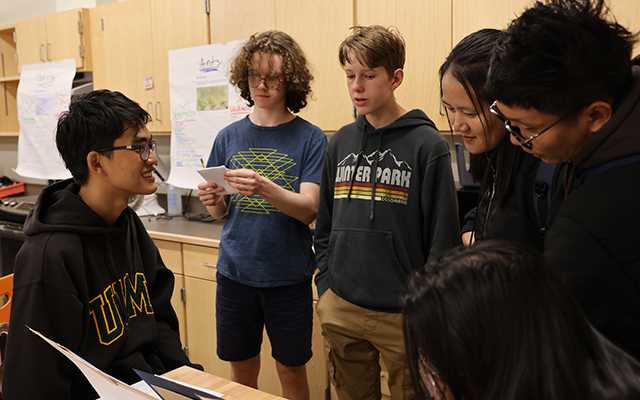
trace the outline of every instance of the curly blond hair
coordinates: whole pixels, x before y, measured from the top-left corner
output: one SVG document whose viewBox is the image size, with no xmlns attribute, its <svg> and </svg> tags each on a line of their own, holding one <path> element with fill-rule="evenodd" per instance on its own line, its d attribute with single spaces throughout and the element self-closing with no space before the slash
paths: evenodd
<svg viewBox="0 0 640 400">
<path fill-rule="evenodd" d="M 230 82 L 240 90 L 241 96 L 251 105 L 255 104 L 250 94 L 248 79 L 254 53 L 275 54 L 280 55 L 283 61 L 282 72 L 285 84 L 286 96 L 286 106 L 290 111 L 297 113 L 307 105 L 307 98 L 311 92 L 311 84 L 313 77 L 308 67 L 306 58 L 302 50 L 292 37 L 281 31 L 272 30 L 252 35 L 232 62 L 230 70 Z"/>
</svg>

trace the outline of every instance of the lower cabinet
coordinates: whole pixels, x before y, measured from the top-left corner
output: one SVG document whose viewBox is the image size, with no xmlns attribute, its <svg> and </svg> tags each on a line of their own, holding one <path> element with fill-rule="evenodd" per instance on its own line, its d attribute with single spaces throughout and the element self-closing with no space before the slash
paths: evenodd
<svg viewBox="0 0 640 400">
<path fill-rule="evenodd" d="M 215 268 L 217 257 L 217 248 L 162 240 L 154 240 L 167 267 L 174 272 L 176 283 L 172 299 L 172 303 L 180 322 L 180 330 L 182 342 L 192 362 L 203 365 L 205 371 L 224 378 L 230 379 L 230 364 L 217 358 L 216 351 L 216 331 L 215 308 L 216 291 Z M 316 312 L 316 300 L 314 299 L 314 313 L 312 347 L 313 357 L 307 364 L 307 370 L 311 400 L 324 400 L 328 385 L 328 376 L 325 358 L 324 342 Z M 261 354 L 261 368 L 259 380 L 259 389 L 275 395 L 282 395 L 280 384 L 274 360 L 271 356 L 271 346 L 265 331 Z"/>
</svg>

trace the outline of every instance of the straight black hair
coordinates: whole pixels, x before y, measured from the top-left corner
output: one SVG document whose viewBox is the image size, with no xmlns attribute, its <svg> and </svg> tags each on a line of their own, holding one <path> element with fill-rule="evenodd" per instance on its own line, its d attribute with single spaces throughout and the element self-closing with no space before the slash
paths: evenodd
<svg viewBox="0 0 640 400">
<path fill-rule="evenodd" d="M 495 29 L 482 29 L 463 38 L 451 51 L 439 69 L 440 85 L 440 93 L 442 98 L 442 79 L 446 73 L 450 73 L 463 87 L 467 95 L 471 100 L 480 119 L 486 139 L 489 135 L 488 116 L 488 108 L 492 100 L 485 91 L 485 87 L 491 56 L 495 46 L 505 33 Z M 509 196 L 514 186 L 513 181 L 522 156 L 522 150 L 510 144 L 509 135 L 505 130 L 504 139 L 498 143 L 497 147 L 486 153 L 470 155 L 471 173 L 475 179 L 481 181 L 481 192 L 485 194 L 495 185 L 495 204 L 502 205 Z M 478 209 L 474 234 L 476 239 L 483 239 L 486 227 L 482 221 L 487 221 L 487 213 L 491 212 L 488 202 L 480 202 Z M 481 199 L 488 197 L 481 195 Z"/>
<path fill-rule="evenodd" d="M 609 10 L 604 0 L 551 0 L 544 3 L 538 1 L 510 24 L 504 37 L 496 47 L 492 57 L 486 89 L 490 97 L 510 106 L 535 109 L 548 114 L 560 115 L 573 112 L 598 100 L 609 102 L 614 108 L 629 90 L 632 81 L 631 68 L 631 55 L 636 36 L 612 19 L 607 19 Z"/>
<path fill-rule="evenodd" d="M 456 399 L 495 400 L 640 399 L 640 364 L 595 331 L 587 321 L 567 289 L 544 263 L 541 255 L 523 246 L 506 242 L 487 240 L 467 248 L 456 249 L 417 272 L 411 279 L 404 309 L 405 339 L 411 374 L 420 398 L 428 398 L 426 386 L 422 378 L 425 361 Z"/>
<path fill-rule="evenodd" d="M 135 102 L 121 93 L 107 90 L 97 90 L 86 94 L 72 98 L 68 111 L 63 113 L 60 117 L 57 124 L 56 143 L 59 153 L 76 182 L 81 185 L 85 183 L 88 177 L 88 170 L 86 158 L 89 152 L 95 150 L 112 146 L 114 141 L 130 128 L 142 129 L 151 119 L 149 114 Z M 111 153 L 105 153 L 108 157 Z"/>
</svg>

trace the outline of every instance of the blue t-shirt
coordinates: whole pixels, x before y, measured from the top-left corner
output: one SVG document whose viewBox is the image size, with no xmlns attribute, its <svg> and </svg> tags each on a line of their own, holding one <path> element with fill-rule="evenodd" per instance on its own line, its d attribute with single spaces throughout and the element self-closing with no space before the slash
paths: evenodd
<svg viewBox="0 0 640 400">
<path fill-rule="evenodd" d="M 226 199 L 229 206 L 229 213 L 222 231 L 217 268 L 219 273 L 230 279 L 253 287 L 274 287 L 295 284 L 310 279 L 316 266 L 315 259 L 312 249 L 312 239 L 309 227 L 303 223 L 282 213 L 261 197 L 234 194 Z M 225 127 L 216 137 L 208 162 L 207 167 L 223 165 L 230 169 L 244 168 L 253 170 L 288 190 L 299 192 L 301 182 L 320 183 L 327 139 L 319 128 L 299 117 L 275 127 L 262 127 L 254 124 L 247 117 Z"/>
</svg>

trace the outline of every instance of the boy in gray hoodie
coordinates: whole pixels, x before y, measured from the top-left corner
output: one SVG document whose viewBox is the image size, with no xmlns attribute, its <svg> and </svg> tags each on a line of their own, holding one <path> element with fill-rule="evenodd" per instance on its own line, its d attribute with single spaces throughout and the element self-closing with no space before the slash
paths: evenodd
<svg viewBox="0 0 640 400">
<path fill-rule="evenodd" d="M 404 42 L 400 34 L 380 26 L 355 27 L 353 33 L 340 44 L 339 59 L 346 75 L 348 90 L 358 117 L 356 121 L 340 129 L 331 140 L 325 160 L 315 238 L 315 248 L 320 270 L 316 278 L 320 298 L 317 307 L 324 336 L 330 348 L 329 358 L 330 374 L 341 399 L 380 398 L 380 357 L 387 370 L 392 399 L 402 399 L 412 396 L 404 348 L 401 300 L 407 289 L 407 279 L 412 271 L 423 266 L 429 257 L 439 255 L 460 242 L 458 212 L 448 146 L 438 133 L 433 122 L 420 110 L 407 111 L 395 100 L 394 91 L 402 84 L 405 55 Z"/>
</svg>

